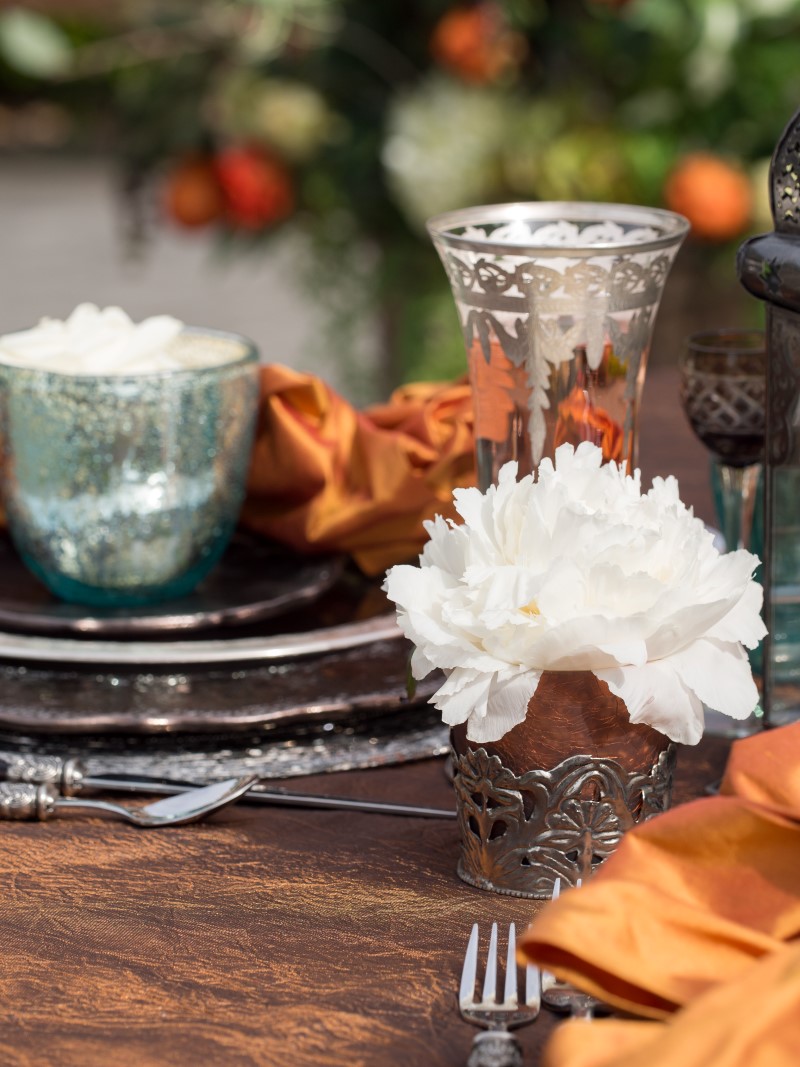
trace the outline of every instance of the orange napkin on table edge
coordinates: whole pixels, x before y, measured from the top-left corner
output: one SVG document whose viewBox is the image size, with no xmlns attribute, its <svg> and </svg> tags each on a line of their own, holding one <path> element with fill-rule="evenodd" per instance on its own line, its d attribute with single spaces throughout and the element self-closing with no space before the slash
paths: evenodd
<svg viewBox="0 0 800 1067">
<path fill-rule="evenodd" d="M 796 1063 L 800 1035 L 800 723 L 748 738 L 733 745 L 720 796 L 682 805 L 631 831 L 585 889 L 569 892 L 543 909 L 521 939 L 520 953 L 624 1011 L 665 1022 L 656 1025 L 614 1020 L 572 1022 L 560 1027 L 547 1049 L 544 1067 L 749 1067 L 760 1062 L 772 1065 Z M 765 1060 L 755 1046 L 771 1051 Z"/>
<path fill-rule="evenodd" d="M 453 517 L 452 488 L 474 484 L 473 423 L 471 393 L 468 383 L 415 383 L 396 390 L 388 402 L 359 412 L 317 377 L 273 364 L 260 368 L 261 402 L 245 502 L 240 518 L 242 525 L 283 542 L 302 552 L 343 552 L 352 555 L 365 574 L 376 574 L 419 553 L 426 539 L 422 523 L 436 514 Z"/>
</svg>

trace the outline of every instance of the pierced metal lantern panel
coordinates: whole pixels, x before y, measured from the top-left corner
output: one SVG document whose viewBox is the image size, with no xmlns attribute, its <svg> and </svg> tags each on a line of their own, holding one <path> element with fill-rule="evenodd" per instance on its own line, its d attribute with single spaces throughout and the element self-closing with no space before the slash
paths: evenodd
<svg viewBox="0 0 800 1067">
<path fill-rule="evenodd" d="M 764 515 L 763 578 L 765 597 L 765 621 L 769 634 L 763 645 L 763 700 L 765 725 L 778 725 L 800 719 L 800 111 L 787 126 L 775 150 L 770 169 L 770 192 L 775 231 L 749 239 L 739 250 L 737 265 L 740 280 L 747 290 L 766 303 L 767 365 L 764 476 Z"/>
</svg>

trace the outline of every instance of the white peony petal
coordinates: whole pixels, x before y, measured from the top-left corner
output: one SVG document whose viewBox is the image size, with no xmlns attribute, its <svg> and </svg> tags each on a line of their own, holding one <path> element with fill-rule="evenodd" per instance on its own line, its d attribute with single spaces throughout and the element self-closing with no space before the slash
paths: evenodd
<svg viewBox="0 0 800 1067">
<path fill-rule="evenodd" d="M 670 657 L 668 662 L 673 665 L 682 682 L 708 707 L 736 719 L 745 719 L 751 714 L 758 703 L 758 691 L 752 677 L 750 665 L 746 654 L 739 644 L 722 644 L 715 641 L 701 639 Z"/>
<path fill-rule="evenodd" d="M 382 588 L 389 598 L 397 604 L 404 607 L 412 605 L 422 608 L 431 604 L 433 597 L 433 586 L 428 569 L 419 568 L 409 565 L 398 565 L 391 568 L 387 573 L 383 583 Z"/>
<path fill-rule="evenodd" d="M 577 607 L 583 609 L 587 599 L 587 588 L 586 575 L 576 559 L 562 559 L 554 562 L 543 581 L 536 597 L 539 610 L 553 622 L 558 622 L 575 616 Z"/>
<path fill-rule="evenodd" d="M 483 642 L 488 652 L 499 658 L 504 655 L 507 660 L 527 665 L 533 669 L 576 670 L 610 667 L 618 664 L 623 648 L 628 647 L 628 654 L 633 662 L 641 661 L 643 654 L 643 643 L 637 633 L 635 623 L 625 619 L 610 620 L 603 616 L 581 616 L 551 625 L 541 622 L 539 626 L 511 631 L 507 630 L 486 636 Z M 615 645 L 612 651 L 605 651 L 607 644 Z M 617 639 L 610 643 L 611 634 Z"/>
<path fill-rule="evenodd" d="M 686 603 L 679 607 L 674 606 L 674 598 L 670 604 L 662 604 L 654 607 L 652 615 L 642 618 L 642 628 L 646 630 L 646 638 L 649 660 L 663 660 L 708 633 L 715 627 L 735 608 L 738 598 L 735 593 L 726 599 L 705 603 L 692 603 L 687 594 L 683 594 Z M 658 617 L 666 611 L 666 617 Z"/>
<path fill-rule="evenodd" d="M 668 661 L 655 661 L 640 667 L 611 668 L 592 672 L 601 680 L 605 681 L 613 694 L 624 701 L 632 723 L 646 723 L 678 743 L 693 745 L 699 742 L 702 735 L 704 718 L 702 701 L 682 683 L 677 673 Z"/>
<path fill-rule="evenodd" d="M 457 581 L 461 581 L 465 567 L 465 556 L 468 546 L 468 533 L 463 527 L 450 526 L 438 515 L 433 529 L 428 531 L 431 538 L 424 548 L 420 558 L 423 569 L 435 568 L 440 571 L 443 579 L 446 575 Z"/>
<path fill-rule="evenodd" d="M 647 647 L 645 642 L 640 639 L 632 638 L 626 641 L 622 639 L 618 641 L 612 640 L 598 645 L 599 650 L 613 657 L 616 662 L 622 665 L 640 666 L 647 662 Z"/>
<path fill-rule="evenodd" d="M 748 648 L 753 649 L 768 633 L 761 617 L 761 610 L 763 602 L 763 588 L 756 582 L 750 581 L 740 599 L 734 606 L 720 621 L 707 631 L 706 636 L 723 642 L 740 641 Z"/>
<path fill-rule="evenodd" d="M 484 593 L 481 606 L 486 609 L 493 610 L 500 609 L 513 610 L 529 603 L 535 594 L 539 584 L 537 577 L 517 566 L 501 566 L 490 568 L 484 567 L 468 568 L 465 574 L 465 579 L 469 584 L 482 587 Z"/>
<path fill-rule="evenodd" d="M 425 678 L 432 670 L 436 669 L 436 665 L 432 661 L 428 659 L 421 647 L 415 646 L 410 660 L 411 673 L 414 679 L 421 680 Z"/>
<path fill-rule="evenodd" d="M 484 673 L 471 668 L 458 667 L 448 672 L 445 682 L 437 691 L 435 695 L 436 700 L 454 695 L 460 692 L 466 687 L 479 680 L 486 677 Z"/>
<path fill-rule="evenodd" d="M 483 718 L 486 714 L 487 703 L 492 674 L 484 674 L 465 686 L 458 692 L 440 699 L 438 691 L 429 701 L 442 713 L 443 722 L 452 727 L 468 721 Z"/>
<path fill-rule="evenodd" d="M 467 729 L 467 739 L 477 743 L 488 743 L 498 740 L 525 719 L 529 702 L 536 691 L 541 673 L 523 670 L 519 672 L 505 672 L 505 676 L 495 676 L 492 681 L 488 701 L 488 706 L 485 716 L 474 715 L 469 718 Z"/>
<path fill-rule="evenodd" d="M 641 538 L 637 536 L 638 545 L 623 544 L 623 539 L 617 536 L 607 563 L 601 562 L 589 571 L 587 586 L 587 599 L 591 605 L 602 605 L 604 612 L 610 614 L 631 615 L 652 609 L 664 593 L 663 583 L 651 574 L 627 569 L 632 563 L 635 568 L 641 558 L 643 546 Z"/>
</svg>

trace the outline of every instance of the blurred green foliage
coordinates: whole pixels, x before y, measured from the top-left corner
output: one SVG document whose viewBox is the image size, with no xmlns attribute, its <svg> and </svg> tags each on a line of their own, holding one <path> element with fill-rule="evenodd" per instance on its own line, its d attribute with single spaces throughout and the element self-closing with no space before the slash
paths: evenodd
<svg viewBox="0 0 800 1067">
<path fill-rule="evenodd" d="M 385 358 L 382 388 L 403 378 L 449 376 L 464 365 L 447 283 L 424 232 L 424 219 L 431 213 L 472 203 L 520 199 L 584 199 L 662 203 L 667 175 L 690 152 L 708 151 L 757 176 L 752 225 L 764 225 L 764 162 L 800 100 L 800 0 L 486 0 L 476 3 L 428 0 L 142 0 L 71 16 L 35 14 L 21 6 L 0 11 L 0 93 L 7 108 L 44 98 L 81 111 L 83 131 L 92 108 L 114 129 L 114 145 L 140 230 L 153 215 L 154 191 L 180 160 L 192 154 L 209 159 L 232 143 L 254 144 L 290 169 L 296 207 L 289 220 L 244 233 L 224 211 L 214 225 L 228 249 L 260 247 L 287 226 L 304 235 L 308 248 L 306 280 L 316 299 L 330 308 L 334 342 L 346 357 L 348 326 L 366 314 L 376 318 Z"/>
</svg>

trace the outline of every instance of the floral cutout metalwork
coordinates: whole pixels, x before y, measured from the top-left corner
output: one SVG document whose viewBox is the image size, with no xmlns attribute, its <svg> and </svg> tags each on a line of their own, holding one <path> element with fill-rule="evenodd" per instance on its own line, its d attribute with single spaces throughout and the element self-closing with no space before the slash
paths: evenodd
<svg viewBox="0 0 800 1067">
<path fill-rule="evenodd" d="M 519 776 L 483 748 L 467 750 L 463 755 L 454 754 L 456 792 L 462 847 L 458 873 L 463 880 L 477 887 L 516 896 L 550 898 L 556 877 L 566 886 L 591 876 L 594 869 L 616 850 L 626 830 L 667 808 L 670 799 L 677 746 L 671 743 L 645 773 L 628 773 L 615 760 L 573 755 L 549 770 L 532 770 Z"/>
</svg>

